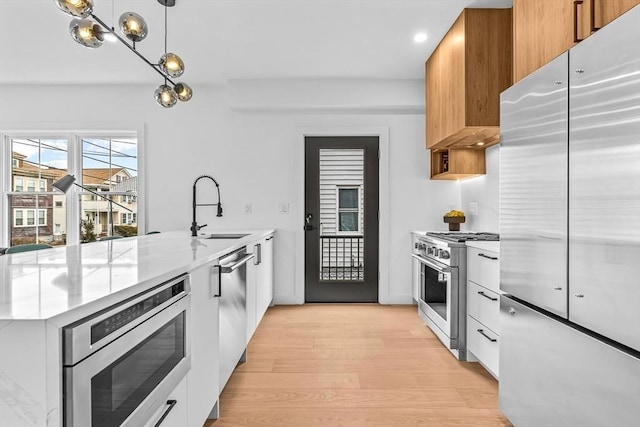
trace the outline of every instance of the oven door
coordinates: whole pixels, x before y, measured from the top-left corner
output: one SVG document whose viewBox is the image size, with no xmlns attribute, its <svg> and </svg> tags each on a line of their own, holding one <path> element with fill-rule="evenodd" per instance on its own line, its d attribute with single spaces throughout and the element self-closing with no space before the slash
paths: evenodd
<svg viewBox="0 0 640 427">
<path fill-rule="evenodd" d="M 190 296 L 187 295 L 95 353 L 71 367 L 64 367 L 65 427 L 111 427 L 115 426 L 138 427 L 144 424 L 165 401 L 171 392 L 185 376 L 190 367 L 190 358 L 188 337 Z"/>
<path fill-rule="evenodd" d="M 448 341 L 456 341 L 458 337 L 457 322 L 457 312 L 456 305 L 458 300 L 456 287 L 454 284 L 457 279 L 457 269 L 433 261 L 414 254 L 413 257 L 421 262 L 421 273 L 420 296 L 419 307 L 422 312 L 441 332 L 445 334 Z"/>
</svg>

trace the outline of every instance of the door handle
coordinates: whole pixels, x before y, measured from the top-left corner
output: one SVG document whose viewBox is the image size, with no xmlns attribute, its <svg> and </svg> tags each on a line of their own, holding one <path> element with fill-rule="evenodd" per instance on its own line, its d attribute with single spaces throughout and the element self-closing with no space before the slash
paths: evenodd
<svg viewBox="0 0 640 427">
<path fill-rule="evenodd" d="M 308 213 L 305 218 L 305 222 L 304 229 L 305 231 L 309 231 L 313 230 L 313 226 L 311 223 L 312 218 L 313 220 L 313 215 L 310 213 Z"/>
</svg>

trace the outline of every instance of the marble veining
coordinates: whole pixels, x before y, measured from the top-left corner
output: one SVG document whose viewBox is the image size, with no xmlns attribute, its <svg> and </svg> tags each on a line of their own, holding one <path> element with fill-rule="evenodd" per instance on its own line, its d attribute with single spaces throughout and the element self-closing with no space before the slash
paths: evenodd
<svg viewBox="0 0 640 427">
<path fill-rule="evenodd" d="M 29 393 L 16 382 L 4 371 L 0 371 L 0 400 L 12 411 L 14 418 L 21 421 L 23 426 L 39 426 L 44 425 L 43 414 L 44 416 L 44 409 Z"/>
</svg>

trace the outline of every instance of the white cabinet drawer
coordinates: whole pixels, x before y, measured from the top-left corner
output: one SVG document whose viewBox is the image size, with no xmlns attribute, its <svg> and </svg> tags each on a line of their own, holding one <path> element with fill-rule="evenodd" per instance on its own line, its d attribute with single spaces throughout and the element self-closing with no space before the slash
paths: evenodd
<svg viewBox="0 0 640 427">
<path fill-rule="evenodd" d="M 468 283 L 468 314 L 483 324 L 494 332 L 500 334 L 499 326 L 500 306 L 499 294 L 489 290 L 470 281 Z"/>
<path fill-rule="evenodd" d="M 187 378 L 185 377 L 171 393 L 166 400 L 161 403 L 158 409 L 144 427 L 155 427 L 159 421 L 160 423 L 160 427 L 184 427 L 187 422 Z"/>
<path fill-rule="evenodd" d="M 499 336 L 480 323 L 470 316 L 467 316 L 467 339 L 468 351 L 472 352 L 485 367 L 497 378 L 499 373 Z"/>
<path fill-rule="evenodd" d="M 495 252 L 485 250 L 472 247 L 467 248 L 467 279 L 497 292 L 499 289 L 499 254 Z"/>
</svg>

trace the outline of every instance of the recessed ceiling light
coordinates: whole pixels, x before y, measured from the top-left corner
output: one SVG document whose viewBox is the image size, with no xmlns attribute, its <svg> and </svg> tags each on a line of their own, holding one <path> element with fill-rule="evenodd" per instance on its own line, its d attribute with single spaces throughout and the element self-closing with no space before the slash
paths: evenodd
<svg viewBox="0 0 640 427">
<path fill-rule="evenodd" d="M 417 43 L 421 43 L 427 40 L 427 34 L 423 32 L 419 32 L 421 33 L 417 33 L 414 37 L 414 41 Z"/>
</svg>

